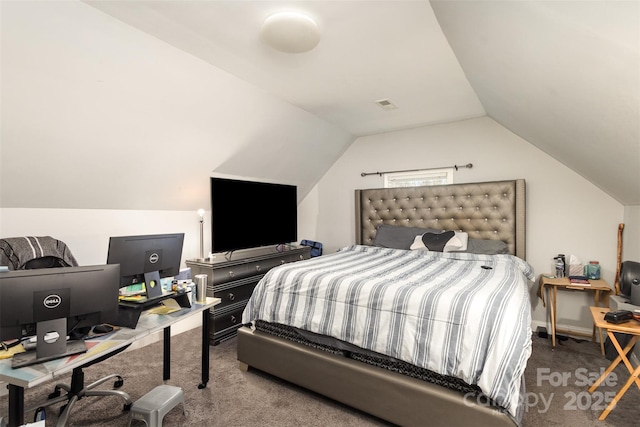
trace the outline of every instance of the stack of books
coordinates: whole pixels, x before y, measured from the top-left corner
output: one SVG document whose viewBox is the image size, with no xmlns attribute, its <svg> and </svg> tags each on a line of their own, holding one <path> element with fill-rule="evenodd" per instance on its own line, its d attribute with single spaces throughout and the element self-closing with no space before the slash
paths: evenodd
<svg viewBox="0 0 640 427">
<path fill-rule="evenodd" d="M 569 280 L 572 285 L 589 286 L 590 284 L 588 277 L 584 276 L 569 276 Z"/>
</svg>

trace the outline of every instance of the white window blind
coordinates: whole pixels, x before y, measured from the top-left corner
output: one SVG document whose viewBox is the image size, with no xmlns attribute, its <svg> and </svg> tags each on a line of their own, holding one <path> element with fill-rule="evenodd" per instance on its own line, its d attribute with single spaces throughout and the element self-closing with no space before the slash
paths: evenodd
<svg viewBox="0 0 640 427">
<path fill-rule="evenodd" d="M 419 186 L 436 185 L 453 184 L 453 168 L 444 168 L 442 169 L 433 169 L 420 171 L 398 172 L 384 174 L 384 187 L 387 188 L 406 187 Z"/>
</svg>

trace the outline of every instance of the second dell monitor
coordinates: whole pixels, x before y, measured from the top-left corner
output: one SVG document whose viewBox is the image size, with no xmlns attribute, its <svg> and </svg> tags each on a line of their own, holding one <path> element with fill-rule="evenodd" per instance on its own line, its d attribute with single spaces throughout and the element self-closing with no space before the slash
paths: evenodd
<svg viewBox="0 0 640 427">
<path fill-rule="evenodd" d="M 162 287 L 160 283 L 161 278 L 177 276 L 180 269 L 184 237 L 184 233 L 176 233 L 172 234 L 164 234 L 110 237 L 107 264 L 120 264 L 120 286 L 124 287 L 137 283 L 145 283 L 147 298 L 153 298 L 162 295 Z"/>
</svg>

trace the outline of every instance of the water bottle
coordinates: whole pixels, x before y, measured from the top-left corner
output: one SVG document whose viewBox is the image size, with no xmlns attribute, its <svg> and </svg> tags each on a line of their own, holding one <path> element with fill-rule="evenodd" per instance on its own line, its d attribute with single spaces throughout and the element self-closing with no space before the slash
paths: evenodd
<svg viewBox="0 0 640 427">
<path fill-rule="evenodd" d="M 195 276 L 196 282 L 196 302 L 201 303 L 206 302 L 207 282 L 208 277 L 207 274 L 198 274 Z"/>
<path fill-rule="evenodd" d="M 564 273 L 565 266 L 563 258 L 560 256 L 554 257 L 555 261 L 555 274 L 556 278 L 563 278 L 565 275 L 565 271 Z"/>
</svg>

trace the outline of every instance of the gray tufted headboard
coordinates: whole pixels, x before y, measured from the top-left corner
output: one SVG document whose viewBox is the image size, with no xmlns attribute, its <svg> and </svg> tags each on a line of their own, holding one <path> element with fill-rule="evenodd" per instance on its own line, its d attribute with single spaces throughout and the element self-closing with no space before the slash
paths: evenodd
<svg viewBox="0 0 640 427">
<path fill-rule="evenodd" d="M 373 245 L 377 227 L 382 224 L 460 231 L 467 232 L 470 238 L 503 240 L 508 246 L 511 253 L 525 260 L 525 179 L 514 180 L 416 187 L 365 189 L 355 191 L 356 205 L 356 244 Z"/>
</svg>

